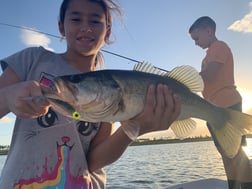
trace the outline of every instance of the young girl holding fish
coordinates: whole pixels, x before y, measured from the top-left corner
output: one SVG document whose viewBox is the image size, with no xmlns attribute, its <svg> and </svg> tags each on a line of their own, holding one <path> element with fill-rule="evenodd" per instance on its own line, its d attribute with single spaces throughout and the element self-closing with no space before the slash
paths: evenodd
<svg viewBox="0 0 252 189">
<path fill-rule="evenodd" d="M 61 34 L 67 41 L 67 51 L 62 54 L 57 54 L 40 47 L 32 47 L 23 50 L 2 60 L 1 64 L 4 71 L 0 78 L 0 114 L 1 118 L 11 111 L 17 116 L 8 157 L 0 178 L 0 188 L 51 188 L 55 187 L 68 189 L 73 188 L 105 188 L 106 182 L 105 173 L 103 167 L 117 160 L 123 153 L 129 144 L 138 136 L 148 132 L 168 129 L 170 125 L 177 117 L 180 111 L 180 103 L 178 97 L 172 93 L 165 85 L 150 86 L 146 98 L 145 108 L 142 113 L 135 118 L 125 122 L 113 133 L 113 125 L 109 123 L 91 123 L 67 118 L 50 107 L 49 101 L 43 100 L 37 101 L 30 97 L 42 96 L 44 91 L 53 90 L 52 80 L 55 76 L 74 74 L 96 70 L 103 61 L 100 51 L 104 43 L 108 43 L 112 27 L 112 11 L 120 12 L 120 7 L 112 0 L 63 0 L 60 10 L 58 27 Z"/>
</svg>

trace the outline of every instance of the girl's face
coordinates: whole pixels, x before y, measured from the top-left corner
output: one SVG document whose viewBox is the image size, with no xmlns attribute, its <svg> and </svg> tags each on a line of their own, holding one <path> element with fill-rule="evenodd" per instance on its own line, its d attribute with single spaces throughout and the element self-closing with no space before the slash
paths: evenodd
<svg viewBox="0 0 252 189">
<path fill-rule="evenodd" d="M 64 23 L 59 23 L 59 29 L 62 35 L 66 37 L 68 51 L 74 51 L 72 52 L 80 53 L 85 56 L 95 55 L 100 49 L 103 45 L 105 40 L 109 37 L 110 33 L 110 29 L 106 23 L 106 16 L 104 11 L 102 7 L 97 3 L 86 0 L 71 0 L 66 11 Z"/>
<path fill-rule="evenodd" d="M 211 43 L 212 35 L 212 33 L 210 29 L 208 28 L 204 29 L 195 29 L 190 33 L 191 37 L 195 42 L 195 46 L 196 45 L 202 48 L 203 49 L 205 49 L 209 47 Z"/>
</svg>

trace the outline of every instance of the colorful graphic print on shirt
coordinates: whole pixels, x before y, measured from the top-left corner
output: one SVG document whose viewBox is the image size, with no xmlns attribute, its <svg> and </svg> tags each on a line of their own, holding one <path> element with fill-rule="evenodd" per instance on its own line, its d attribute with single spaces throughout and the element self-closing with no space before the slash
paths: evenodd
<svg viewBox="0 0 252 189">
<path fill-rule="evenodd" d="M 71 156 L 70 155 L 71 149 L 75 147 L 74 144 L 70 145 L 71 139 L 69 136 L 61 136 L 61 142 L 56 142 L 57 144 L 54 151 L 57 151 L 57 163 L 52 167 L 48 167 L 49 156 L 44 158 L 45 162 L 42 166 L 32 165 L 36 167 L 38 170 L 42 170 L 42 173 L 38 174 L 32 178 L 25 179 L 23 178 L 18 181 L 14 184 L 14 189 L 53 189 L 57 188 L 72 189 L 72 188 L 79 189 L 92 189 L 91 179 L 89 174 L 83 175 L 83 169 L 79 166 L 79 173 L 74 173 L 79 176 L 72 175 L 70 169 Z M 57 112 L 50 108 L 47 114 L 36 119 L 39 126 L 46 129 L 52 127 L 60 121 L 60 117 Z M 80 136 L 87 137 L 91 135 L 92 131 L 97 130 L 99 124 L 80 121 L 74 124 Z M 43 73 L 41 75 L 40 84 L 47 87 L 53 87 L 53 81 L 52 83 L 53 76 Z M 35 137 L 35 135 L 30 135 L 25 138 L 28 140 L 32 137 Z"/>
<path fill-rule="evenodd" d="M 47 162 L 48 158 L 45 158 L 45 163 L 43 166 L 43 174 L 39 175 L 34 178 L 27 179 L 23 179 L 18 182 L 14 184 L 14 188 L 17 189 L 32 189 L 30 188 L 39 189 L 49 189 L 56 188 L 73 189 L 71 188 L 78 189 L 90 189 L 92 188 L 91 184 L 91 180 L 89 176 L 82 176 L 76 177 L 72 175 L 71 176 L 70 167 L 70 154 L 71 148 L 74 146 L 68 146 L 68 144 L 67 144 L 70 140 L 70 138 L 66 137 L 62 137 L 61 141 L 62 139 L 63 144 L 57 144 L 57 147 L 58 161 L 56 165 L 53 170 L 49 172 L 48 169 Z"/>
</svg>

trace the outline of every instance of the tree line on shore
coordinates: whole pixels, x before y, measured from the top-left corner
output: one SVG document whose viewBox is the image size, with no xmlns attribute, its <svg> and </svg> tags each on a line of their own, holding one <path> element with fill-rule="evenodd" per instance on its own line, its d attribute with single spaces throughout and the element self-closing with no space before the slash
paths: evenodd
<svg viewBox="0 0 252 189">
<path fill-rule="evenodd" d="M 0 155 L 4 155 L 8 154 L 8 153 L 10 146 L 8 145 L 0 145 Z"/>
<path fill-rule="evenodd" d="M 0 145 L 0 150 L 8 150 L 10 146 L 11 145 Z"/>
<path fill-rule="evenodd" d="M 177 143 L 190 142 L 207 141 L 212 140 L 212 138 L 211 137 L 206 135 L 207 136 L 202 136 L 192 137 L 184 139 L 172 138 L 156 138 L 150 139 L 148 138 L 144 139 L 142 138 L 138 139 L 131 144 L 131 146 L 142 145 L 160 144 L 162 144 Z"/>
</svg>

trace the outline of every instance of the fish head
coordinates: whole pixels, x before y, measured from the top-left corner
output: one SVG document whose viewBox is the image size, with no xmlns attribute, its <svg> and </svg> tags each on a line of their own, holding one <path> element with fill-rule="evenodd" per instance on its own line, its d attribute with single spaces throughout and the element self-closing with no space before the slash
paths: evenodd
<svg viewBox="0 0 252 189">
<path fill-rule="evenodd" d="M 46 94 L 46 96 L 51 103 L 54 109 L 58 111 L 64 115 L 70 117 L 76 116 L 76 118 L 87 121 L 100 121 L 104 117 L 108 115 L 105 113 L 111 114 L 111 111 L 116 111 L 118 105 L 121 97 L 121 92 L 119 86 L 113 78 L 102 74 L 102 72 L 98 73 L 88 72 L 87 73 L 71 75 L 56 77 L 54 83 L 55 92 L 50 94 Z"/>
<path fill-rule="evenodd" d="M 78 102 L 78 98 L 79 90 L 76 82 L 72 82 L 71 79 L 74 81 L 74 79 L 69 76 L 64 76 L 60 77 L 56 77 L 53 81 L 52 89 L 51 93 L 47 92 L 43 95 L 48 99 L 54 109 L 59 112 L 65 116 L 69 117 L 73 117 L 74 112 L 76 112 L 76 108 L 74 105 Z"/>
</svg>

